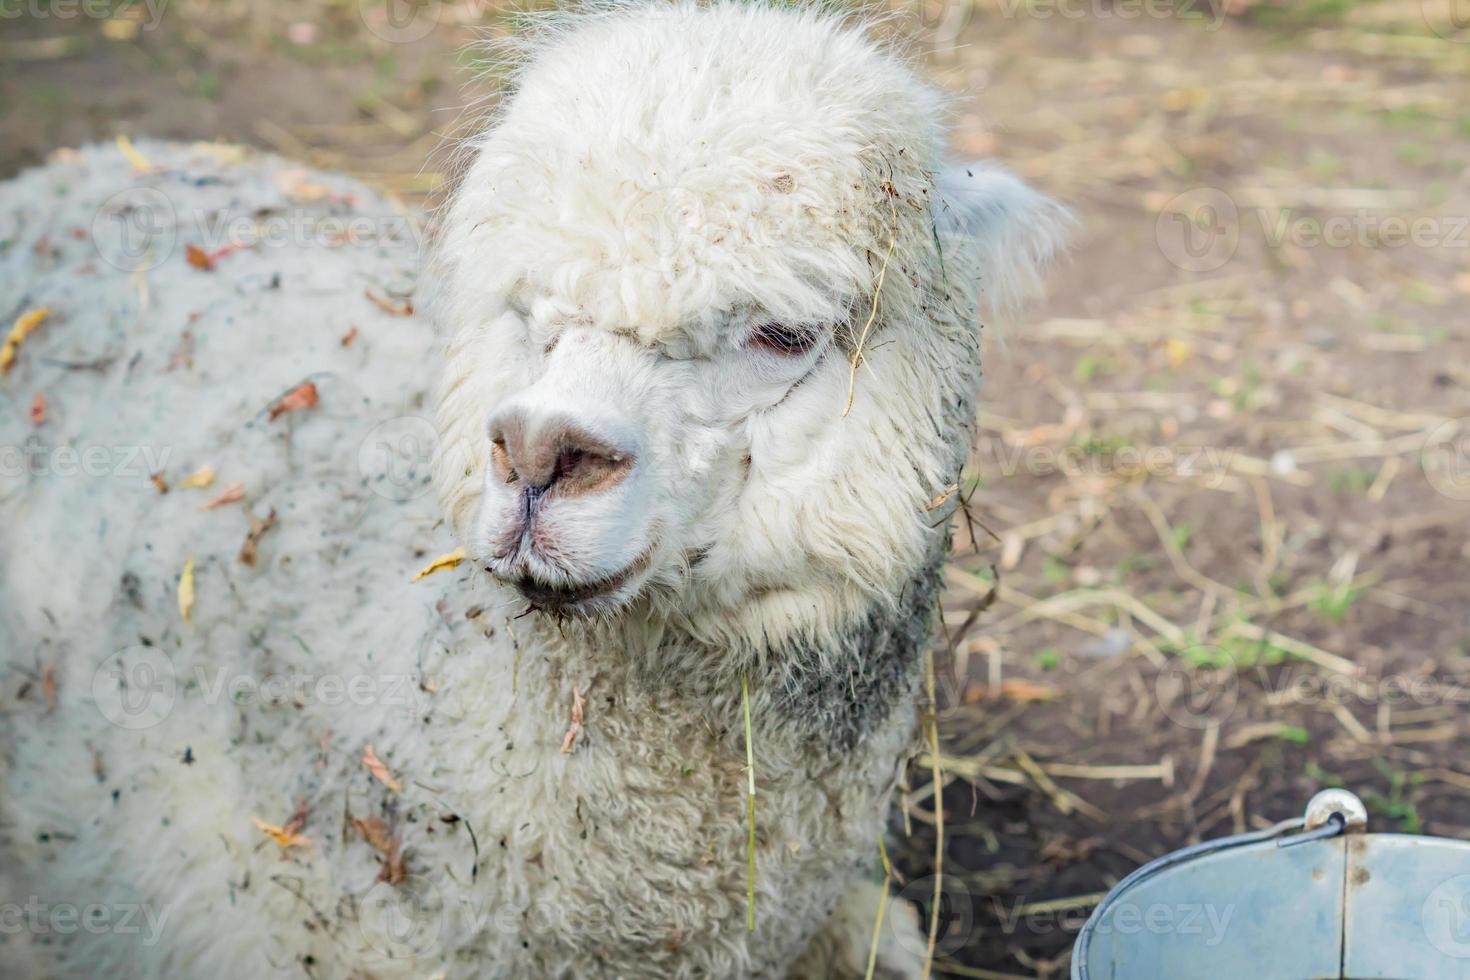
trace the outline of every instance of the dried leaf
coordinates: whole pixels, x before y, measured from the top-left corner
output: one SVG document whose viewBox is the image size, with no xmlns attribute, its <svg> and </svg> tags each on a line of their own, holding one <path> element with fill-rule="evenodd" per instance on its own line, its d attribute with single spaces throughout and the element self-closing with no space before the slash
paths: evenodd
<svg viewBox="0 0 1470 980">
<path fill-rule="evenodd" d="M 38 328 L 50 315 L 49 307 L 44 306 L 27 311 L 18 317 L 0 349 L 0 373 L 8 372 L 14 365 L 19 348 L 26 338 Z"/>
<path fill-rule="evenodd" d="M 408 301 L 397 303 L 377 295 L 370 289 L 363 292 L 366 298 L 381 310 L 392 316 L 405 317 L 412 316 L 414 312 L 413 304 Z"/>
<path fill-rule="evenodd" d="M 154 168 L 145 156 L 135 148 L 130 139 L 125 135 L 119 134 L 116 140 L 117 147 L 130 164 L 134 172 L 140 174 L 151 172 Z"/>
<path fill-rule="evenodd" d="M 402 784 L 392 776 L 387 766 L 376 754 L 371 744 L 366 744 L 364 750 L 362 763 L 374 777 L 395 794 L 401 792 Z"/>
<path fill-rule="evenodd" d="M 185 623 L 191 623 L 191 615 L 195 600 L 195 561 L 193 557 L 187 560 L 180 578 L 178 588 L 178 605 L 180 613 Z"/>
<path fill-rule="evenodd" d="M 219 495 L 198 507 L 199 511 L 209 511 L 240 502 L 245 496 L 245 485 L 241 482 L 232 482 L 224 487 Z"/>
<path fill-rule="evenodd" d="M 332 196 L 331 189 L 323 185 L 311 183 L 305 170 L 301 169 L 292 169 L 279 172 L 275 179 L 278 188 L 295 203 L 309 203 L 326 199 Z"/>
<path fill-rule="evenodd" d="M 289 412 L 308 409 L 316 407 L 320 401 L 318 390 L 313 382 L 308 381 L 301 384 L 289 392 L 270 409 L 269 418 L 274 421 L 281 415 Z"/>
<path fill-rule="evenodd" d="M 178 484 L 178 489 L 207 488 L 215 482 L 216 472 L 212 466 L 205 464 L 197 469 Z"/>
<path fill-rule="evenodd" d="M 931 500 L 926 509 L 932 512 L 944 504 L 958 489 L 958 484 L 951 484 L 942 492 Z"/>
<path fill-rule="evenodd" d="M 267 823 L 257 817 L 252 816 L 251 819 L 255 826 L 273 840 L 284 849 L 288 849 L 294 846 L 310 846 L 310 840 L 298 832 L 300 825 L 291 826 L 296 823 L 295 817 L 291 823 L 285 826 L 278 826 Z"/>
<path fill-rule="evenodd" d="M 29 414 L 32 425 L 39 426 L 46 421 L 47 406 L 45 397 L 43 393 L 37 393 L 33 399 Z"/>
<path fill-rule="evenodd" d="M 169 362 L 163 369 L 164 373 L 170 372 L 181 366 L 193 369 L 194 337 L 192 331 L 186 330 L 180 336 L 179 344 L 171 356 Z"/>
<path fill-rule="evenodd" d="M 464 548 L 460 547 L 451 552 L 434 559 L 431 563 L 419 572 L 411 579 L 411 583 L 419 581 L 442 570 L 454 568 L 466 559 L 466 553 Z"/>
<path fill-rule="evenodd" d="M 967 690 L 965 697 L 966 703 L 972 703 L 994 696 L 1018 703 L 1034 703 L 1050 701 L 1061 696 L 1061 690 L 1021 678 L 1014 678 L 1003 681 L 996 690 L 982 685 L 976 685 Z"/>
<path fill-rule="evenodd" d="M 248 246 L 244 243 L 236 242 L 231 242 L 211 251 L 206 251 L 200 247 L 192 244 L 186 244 L 186 260 L 190 266 L 205 271 L 213 271 L 221 259 Z"/>
<path fill-rule="evenodd" d="M 169 485 L 162 473 L 153 473 L 150 478 L 153 485 L 160 494 L 165 494 L 169 492 Z"/>
<path fill-rule="evenodd" d="M 582 729 L 585 718 L 586 699 L 578 689 L 574 688 L 570 722 L 560 749 L 562 754 L 570 754 L 574 747 L 576 739 Z"/>
<path fill-rule="evenodd" d="M 185 256 L 187 262 L 191 267 L 205 271 L 213 271 L 214 263 L 209 254 L 199 246 L 190 243 L 186 245 Z"/>
<path fill-rule="evenodd" d="M 381 852 L 386 851 L 390 845 L 392 837 L 385 823 L 379 818 L 370 817 L 364 819 L 350 818 L 350 823 L 370 846 Z"/>
<path fill-rule="evenodd" d="M 406 876 L 401 854 L 401 838 L 397 835 L 391 834 L 383 821 L 377 818 L 356 819 L 351 817 L 350 823 L 370 846 L 382 855 L 384 863 L 377 879 L 394 886 L 402 882 Z"/>
<path fill-rule="evenodd" d="M 273 508 L 264 519 L 258 519 L 249 514 L 251 526 L 244 543 L 239 554 L 239 561 L 248 566 L 255 566 L 257 559 L 257 550 L 260 539 L 278 524 L 277 512 Z"/>
<path fill-rule="evenodd" d="M 358 328 L 354 324 L 341 338 L 340 343 L 343 348 L 350 347 L 359 334 Z"/>
</svg>

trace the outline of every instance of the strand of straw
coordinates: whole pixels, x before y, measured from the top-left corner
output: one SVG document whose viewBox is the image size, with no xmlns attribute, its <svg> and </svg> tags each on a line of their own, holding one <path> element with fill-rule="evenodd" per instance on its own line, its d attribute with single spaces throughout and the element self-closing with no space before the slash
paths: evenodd
<svg viewBox="0 0 1470 980">
<path fill-rule="evenodd" d="M 876 281 L 870 313 L 858 338 L 851 360 L 849 387 L 846 404 L 842 414 L 844 418 L 848 415 L 854 402 L 857 371 L 862 361 L 864 347 L 870 331 L 879 312 L 879 300 L 891 258 L 896 247 L 897 219 L 896 205 L 889 201 L 893 216 L 894 227 L 890 236 L 886 252 Z"/>
<path fill-rule="evenodd" d="M 928 721 L 934 801 L 936 839 L 935 844 L 933 905 L 929 926 L 927 951 L 921 980 L 929 980 L 933 968 L 942 897 L 942 862 L 944 850 L 944 830 L 943 777 L 938 749 L 937 703 L 934 659 L 932 649 L 927 659 L 927 688 L 929 715 Z"/>
<path fill-rule="evenodd" d="M 873 980 L 876 966 L 881 930 L 887 908 L 892 877 L 892 867 L 888 857 L 882 833 L 880 833 L 878 840 L 878 848 L 885 874 L 879 906 L 874 925 L 865 975 L 865 980 Z"/>
<path fill-rule="evenodd" d="M 749 827 L 748 846 L 747 893 L 747 930 L 754 933 L 756 926 L 756 899 L 755 895 L 756 873 L 755 790 L 751 713 L 747 672 L 743 671 L 741 678 L 747 764 L 748 788 L 748 823 Z"/>
</svg>

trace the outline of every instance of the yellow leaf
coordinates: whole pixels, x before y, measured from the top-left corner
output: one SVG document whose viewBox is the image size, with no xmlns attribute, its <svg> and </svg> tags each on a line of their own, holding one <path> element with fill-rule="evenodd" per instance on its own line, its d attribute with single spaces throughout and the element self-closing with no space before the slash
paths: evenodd
<svg viewBox="0 0 1470 980">
<path fill-rule="evenodd" d="M 387 766 L 376 754 L 371 744 L 367 744 L 364 749 L 363 758 L 363 764 L 373 776 L 394 793 L 400 793 L 403 785 L 392 776 Z"/>
<path fill-rule="evenodd" d="M 417 582 L 439 571 L 453 568 L 466 559 L 465 548 L 461 547 L 454 551 L 437 558 L 412 578 L 410 582 Z"/>
<path fill-rule="evenodd" d="M 250 148 L 244 145 L 215 142 L 201 142 L 191 144 L 191 151 L 197 154 L 202 154 L 212 156 L 221 164 L 236 165 L 244 162 L 252 152 Z"/>
<path fill-rule="evenodd" d="M 1171 338 L 1166 343 L 1166 356 L 1170 366 L 1177 369 L 1189 361 L 1193 352 L 1192 346 L 1186 341 Z"/>
<path fill-rule="evenodd" d="M 126 135 L 119 134 L 116 141 L 119 150 L 131 165 L 135 173 L 147 173 L 153 171 L 153 166 L 142 153 L 138 151 Z"/>
<path fill-rule="evenodd" d="M 23 341 L 45 321 L 50 315 L 49 307 L 39 307 L 22 314 L 16 320 L 4 343 L 0 348 L 0 372 L 8 372 L 14 364 L 18 350 Z"/>
<path fill-rule="evenodd" d="M 178 604 L 181 615 L 185 623 L 191 623 L 191 615 L 195 600 L 195 560 L 191 557 L 186 563 L 180 578 L 178 589 Z"/>
<path fill-rule="evenodd" d="M 304 836 L 288 828 L 267 823 L 252 815 L 251 819 L 255 826 L 283 848 L 289 848 L 295 846 L 309 846 L 310 840 Z"/>
<path fill-rule="evenodd" d="M 200 467 L 177 485 L 179 489 L 194 488 L 204 489 L 212 485 L 216 477 L 216 473 L 212 466 L 206 464 Z"/>
<path fill-rule="evenodd" d="M 141 27 L 138 21 L 121 18 L 110 18 L 101 23 L 101 32 L 107 39 L 115 41 L 128 41 L 133 40 L 137 37 Z"/>
</svg>

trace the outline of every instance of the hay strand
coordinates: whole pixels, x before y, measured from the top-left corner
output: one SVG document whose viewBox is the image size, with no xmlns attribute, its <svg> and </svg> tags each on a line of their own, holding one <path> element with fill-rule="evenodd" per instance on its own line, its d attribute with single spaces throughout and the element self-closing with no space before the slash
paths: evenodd
<svg viewBox="0 0 1470 980">
<path fill-rule="evenodd" d="M 756 875 L 755 786 L 751 713 L 747 671 L 742 671 L 741 680 L 747 766 L 748 810 L 747 883 L 747 930 L 754 933 L 756 926 Z"/>
<path fill-rule="evenodd" d="M 927 939 L 927 946 L 922 975 L 923 980 L 929 980 L 933 969 L 942 894 L 944 841 L 944 810 L 942 790 L 935 791 L 935 819 L 934 892 Z M 937 703 L 934 658 L 932 649 L 926 659 L 926 677 L 928 708 L 928 730 L 930 753 L 930 764 L 933 783 L 937 788 L 944 785 L 940 757 L 937 717 Z"/>
<path fill-rule="evenodd" d="M 880 831 L 878 839 L 878 849 L 884 872 L 881 896 L 872 934 L 864 980 L 874 980 L 881 930 L 889 900 L 889 891 L 893 875 L 892 865 L 887 854 L 883 835 Z"/>
</svg>

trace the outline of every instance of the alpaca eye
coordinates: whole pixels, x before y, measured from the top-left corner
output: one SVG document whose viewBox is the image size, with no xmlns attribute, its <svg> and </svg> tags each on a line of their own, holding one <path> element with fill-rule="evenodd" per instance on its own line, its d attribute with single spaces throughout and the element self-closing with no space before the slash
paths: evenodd
<svg viewBox="0 0 1470 980">
<path fill-rule="evenodd" d="M 751 345 L 786 356 L 797 356 L 811 351 L 818 342 L 819 336 L 815 330 L 805 327 L 794 327 L 779 323 L 769 323 L 759 326 L 753 333 L 750 340 Z"/>
</svg>

